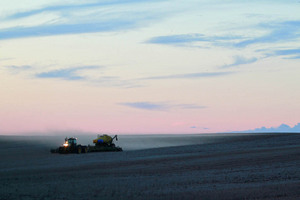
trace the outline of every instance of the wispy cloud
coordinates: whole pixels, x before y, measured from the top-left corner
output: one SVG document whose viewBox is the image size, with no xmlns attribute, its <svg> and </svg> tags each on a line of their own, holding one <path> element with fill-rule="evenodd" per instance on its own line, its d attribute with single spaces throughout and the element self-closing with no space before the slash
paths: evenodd
<svg viewBox="0 0 300 200">
<path fill-rule="evenodd" d="M 151 80 L 168 79 L 192 79 L 205 78 L 214 77 L 225 76 L 233 74 L 235 72 L 203 72 L 201 73 L 197 73 L 179 74 L 172 75 L 158 76 L 153 76 L 142 78 L 140 79 L 143 80 Z"/>
<path fill-rule="evenodd" d="M 180 35 L 176 35 L 162 36 L 154 37 L 146 41 L 147 43 L 162 44 L 177 44 L 190 43 L 200 41 L 212 41 L 207 37 L 206 37 L 202 34 L 184 34 Z"/>
<path fill-rule="evenodd" d="M 112 76 L 102 75 L 105 74 L 105 67 L 101 66 L 84 66 L 64 68 L 46 71 L 42 71 L 37 67 L 26 65 L 17 66 L 13 65 L 14 66 L 7 66 L 0 68 L 1 69 L 6 71 L 14 75 L 21 74 L 31 78 L 44 79 L 60 80 L 69 81 L 78 81 L 87 83 L 92 86 L 101 87 L 107 87 L 130 88 L 135 88 L 145 86 L 138 81 L 134 79 L 130 80 L 131 79 L 123 79 L 117 76 Z"/>
<path fill-rule="evenodd" d="M 98 69 L 104 69 L 104 66 L 84 66 L 64 68 L 58 69 L 46 70 L 42 71 L 36 67 L 24 65 L 25 66 L 8 66 L 2 69 L 8 70 L 11 73 L 17 74 L 25 71 L 28 76 L 40 79 L 58 79 L 68 81 L 83 81 L 95 86 L 109 87 L 130 88 L 145 87 L 147 85 L 146 81 L 154 80 L 175 79 L 196 79 L 203 78 L 218 77 L 230 75 L 237 72 L 206 72 L 200 73 L 180 74 L 161 76 L 153 76 L 141 78 L 123 79 L 122 77 L 109 75 L 104 75 L 106 71 L 99 72 Z M 177 105 L 172 105 L 172 107 L 176 107 L 184 109 L 201 109 L 205 107 L 192 104 L 179 104 Z M 85 73 L 92 70 L 95 70 L 100 73 Z M 38 73 L 35 71 L 39 71 Z"/>
<path fill-rule="evenodd" d="M 276 50 L 271 53 L 270 54 L 270 55 L 283 56 L 289 56 L 284 58 L 289 59 L 300 59 L 300 49 L 298 48 L 296 49 L 290 49 Z"/>
<path fill-rule="evenodd" d="M 108 1 L 100 1 L 92 3 L 87 2 L 83 2 L 79 4 L 70 4 L 52 5 L 41 7 L 41 8 L 24 11 L 18 12 L 19 13 L 14 13 L 3 18 L 6 19 L 11 19 L 9 20 L 16 19 L 24 18 L 28 17 L 42 13 L 51 12 L 59 12 L 74 11 L 86 9 L 101 7 L 108 6 L 112 6 L 128 4 L 149 3 L 149 1 L 147 0 L 112 0 Z M 164 1 L 162 0 L 156 0 L 156 3 L 158 1 Z M 153 1 L 150 2 L 155 2 L 155 0 Z"/>
<path fill-rule="evenodd" d="M 242 35 L 239 32 L 239 35 L 229 34 L 226 33 L 222 35 L 217 36 L 213 35 L 207 35 L 196 33 L 191 34 L 171 35 L 153 37 L 146 41 L 148 43 L 159 44 L 180 46 L 184 46 L 188 45 L 190 46 L 201 47 L 199 44 L 200 43 L 208 42 L 211 46 L 218 46 L 234 48 L 244 48 L 250 45 L 258 44 L 273 43 L 281 42 L 292 41 L 296 40 L 300 38 L 300 21 L 281 21 L 283 22 L 278 22 L 260 23 L 256 25 L 248 28 L 255 30 L 263 30 L 268 33 L 264 33 L 263 35 L 250 37 L 246 34 Z M 237 26 L 236 30 L 240 30 Z M 198 45 L 195 45 L 196 42 Z"/>
<path fill-rule="evenodd" d="M 290 59 L 300 59 L 300 55 L 296 56 L 294 56 L 287 58 Z"/>
<path fill-rule="evenodd" d="M 249 26 L 247 30 L 257 31 L 262 34 L 255 36 L 249 36 L 249 34 L 242 32 L 245 31 L 237 27 L 229 35 L 227 31 L 222 35 L 214 36 L 216 35 L 206 35 L 197 33 L 189 34 L 169 35 L 153 37 L 146 41 L 147 43 L 167 45 L 182 47 L 222 47 L 234 49 L 240 49 L 252 46 L 254 52 L 262 54 L 258 57 L 253 57 L 235 56 L 233 63 L 221 66 L 218 68 L 227 68 L 254 63 L 259 59 L 270 56 L 286 56 L 285 59 L 300 59 L 300 49 L 294 48 L 295 49 L 272 50 L 276 48 L 275 46 L 279 44 L 283 47 L 286 42 L 299 42 L 300 38 L 300 21 L 295 20 L 293 21 L 269 22 L 262 22 L 255 25 Z M 167 79 L 190 78 L 195 78 L 219 76 L 228 74 L 209 73 L 205 74 L 201 73 L 195 73 L 193 74 L 187 74 L 164 76 L 149 77 L 148 79 Z M 258 45 L 263 45 L 268 43 L 268 50 L 258 50 Z"/>
<path fill-rule="evenodd" d="M 262 23 L 257 26 L 257 28 L 262 29 L 269 30 L 269 33 L 256 37 L 241 41 L 233 45 L 236 47 L 240 47 L 241 48 L 246 47 L 250 45 L 256 44 L 271 43 L 281 42 L 292 41 L 300 38 L 300 21 L 283 21 L 285 22 L 267 23 Z"/>
<path fill-rule="evenodd" d="M 9 71 L 10 73 L 15 74 L 19 74 L 19 73 L 28 71 L 32 69 L 32 67 L 28 65 L 23 65 L 19 66 L 14 65 L 10 66 L 5 66 L 4 69 Z"/>
<path fill-rule="evenodd" d="M 19 66 L 13 65 L 11 66 L 6 66 L 6 69 L 11 70 L 18 71 L 22 71 L 32 69 L 32 67 L 28 65 L 23 65 Z"/>
<path fill-rule="evenodd" d="M 201 109 L 208 108 L 206 106 L 202 106 L 194 104 L 179 104 L 175 105 L 172 107 L 176 107 L 184 109 Z"/>
<path fill-rule="evenodd" d="M 300 123 L 298 123 L 298 124 L 292 127 L 288 125 L 284 124 L 279 125 L 281 126 L 275 127 L 271 127 L 269 128 L 263 127 L 250 130 L 242 131 L 240 132 L 255 132 L 259 133 L 268 132 L 300 132 Z"/>
<path fill-rule="evenodd" d="M 175 35 L 159 36 L 151 38 L 150 39 L 146 41 L 146 43 L 159 44 L 168 45 L 185 46 L 189 46 L 202 47 L 198 45 L 193 45 L 197 42 L 208 42 L 212 45 L 224 46 L 229 41 L 234 42 L 232 41 L 244 39 L 243 38 L 242 36 L 227 35 L 219 36 L 211 36 L 202 34 L 194 33 L 192 34 L 185 34 Z"/>
<path fill-rule="evenodd" d="M 204 127 L 192 126 L 189 128 L 196 129 L 209 130 L 209 128 Z"/>
<path fill-rule="evenodd" d="M 36 78 L 41 79 L 58 79 L 68 81 L 78 81 L 85 82 L 93 86 L 107 87 L 130 88 L 134 88 L 143 86 L 140 83 L 135 80 L 125 80 L 120 77 L 116 76 L 108 76 L 103 75 L 104 71 L 100 72 L 99 73 L 99 69 L 103 69 L 106 67 L 100 66 L 80 66 L 78 67 L 66 68 L 53 70 L 37 73 L 36 72 L 33 76 Z M 92 69 L 93 74 L 86 74 L 85 72 L 91 71 Z M 16 66 L 17 69 L 21 67 Z"/>
<path fill-rule="evenodd" d="M 129 79 L 122 79 L 121 77 L 115 76 L 102 76 L 96 78 L 85 80 L 87 81 L 93 85 L 96 86 L 113 87 L 125 88 L 129 89 L 130 88 L 136 88 L 145 86 L 138 81 Z"/>
<path fill-rule="evenodd" d="M 121 20 L 113 20 L 102 22 L 91 23 L 75 24 L 58 24 L 44 25 L 29 27 L 16 27 L 4 29 L 0 29 L 0 36 L 1 34 L 0 40 L 19 38 L 32 37 L 48 36 L 55 35 L 74 34 L 89 33 L 102 32 L 122 30 L 136 27 L 138 25 L 136 21 L 128 21 L 120 19 Z"/>
<path fill-rule="evenodd" d="M 187 109 L 202 109 L 206 108 L 205 106 L 201 106 L 194 104 L 173 104 L 164 102 L 162 103 L 144 102 L 126 102 L 122 103 L 119 103 L 119 105 L 121 105 L 133 108 L 147 110 L 159 110 L 163 111 L 168 110 L 172 108 Z"/>
<path fill-rule="evenodd" d="M 159 103 L 143 102 L 128 102 L 124 103 L 120 103 L 120 105 L 127 106 L 133 108 L 141 109 L 146 110 L 164 110 L 168 109 L 168 105 L 167 105 L 163 103 Z"/>
<path fill-rule="evenodd" d="M 54 70 L 46 72 L 39 73 L 35 75 L 35 77 L 40 78 L 55 78 L 67 80 L 81 80 L 86 78 L 83 76 L 78 75 L 78 71 L 94 69 L 97 69 L 101 67 L 99 66 L 82 66 L 80 67 L 70 68 L 66 69 L 62 69 Z"/>
<path fill-rule="evenodd" d="M 243 65 L 253 63 L 257 61 L 257 58 L 247 58 L 240 56 L 236 56 L 234 57 L 234 61 L 233 63 L 221 66 L 220 68 L 227 68 L 235 66 Z"/>
<path fill-rule="evenodd" d="M 0 29 L 0 40 L 20 38 L 46 36 L 70 34 L 76 34 L 114 31 L 127 30 L 140 27 L 145 26 L 150 22 L 160 19 L 167 14 L 162 11 L 154 9 L 148 12 L 143 12 L 138 6 L 133 9 L 128 9 L 128 6 L 135 4 L 150 3 L 154 4 L 156 2 L 163 2 L 164 0 L 151 1 L 145 0 L 140 1 L 136 0 L 115 0 L 113 1 L 102 1 L 94 3 L 57 5 L 44 7 L 17 13 L 2 18 L 2 21 L 8 21 L 12 24 L 16 21 L 16 25 L 11 25 L 9 27 Z M 41 22 L 40 24 L 31 26 L 25 26 L 21 24 L 19 20 L 29 17 L 34 17 L 38 18 L 40 14 L 56 14 L 55 23 L 52 21 Z M 114 9 L 108 9 L 113 5 L 124 5 L 125 9 L 121 6 Z"/>
</svg>

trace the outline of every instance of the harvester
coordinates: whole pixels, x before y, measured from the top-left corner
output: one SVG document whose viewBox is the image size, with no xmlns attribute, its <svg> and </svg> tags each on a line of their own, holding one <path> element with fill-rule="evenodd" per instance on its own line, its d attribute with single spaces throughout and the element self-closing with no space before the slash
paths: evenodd
<svg viewBox="0 0 300 200">
<path fill-rule="evenodd" d="M 78 144 L 77 143 L 77 138 L 72 137 L 70 138 L 65 137 L 65 143 L 63 145 L 56 149 L 51 149 L 51 152 L 54 153 L 59 153 L 63 154 L 72 153 L 79 153 L 77 154 L 83 153 L 87 153 L 88 151 L 88 147 L 84 145 Z"/>
<path fill-rule="evenodd" d="M 117 142 L 118 139 L 116 134 L 114 137 L 109 136 L 105 134 L 101 135 L 98 135 L 96 139 L 93 140 L 94 146 L 90 146 L 89 144 L 89 151 L 92 152 L 112 151 L 122 151 L 122 148 L 117 146 L 115 146 L 114 142 L 113 144 L 114 138 Z"/>
</svg>

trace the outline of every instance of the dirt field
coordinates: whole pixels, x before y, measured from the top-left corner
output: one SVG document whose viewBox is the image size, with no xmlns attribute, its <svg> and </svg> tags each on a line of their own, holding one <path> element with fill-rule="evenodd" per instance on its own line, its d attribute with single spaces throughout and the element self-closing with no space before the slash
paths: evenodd
<svg viewBox="0 0 300 200">
<path fill-rule="evenodd" d="M 49 154 L 50 146 L 35 139 L 20 139 L 16 141 L 13 137 L 0 136 L 0 199 L 91 199 L 209 199 L 280 199 L 284 200 L 293 199 L 300 199 L 300 134 L 230 134 L 220 135 L 217 140 L 212 140 L 208 143 L 202 144 L 118 152 L 61 155 L 57 154 Z"/>
</svg>

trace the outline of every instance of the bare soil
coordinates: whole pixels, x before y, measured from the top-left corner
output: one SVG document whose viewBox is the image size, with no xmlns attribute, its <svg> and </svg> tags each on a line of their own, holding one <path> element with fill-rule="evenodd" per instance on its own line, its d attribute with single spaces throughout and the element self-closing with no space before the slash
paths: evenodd
<svg viewBox="0 0 300 200">
<path fill-rule="evenodd" d="M 0 136 L 0 200 L 13 199 L 81 199 L 173 199 L 264 199 L 268 200 L 279 199 L 283 200 L 300 199 L 300 134 L 276 133 L 272 134 L 246 134 L 224 135 L 214 142 L 204 144 L 168 147 L 130 151 L 63 155 L 50 153 L 50 146 L 31 139 L 17 141 L 12 138 Z"/>
</svg>

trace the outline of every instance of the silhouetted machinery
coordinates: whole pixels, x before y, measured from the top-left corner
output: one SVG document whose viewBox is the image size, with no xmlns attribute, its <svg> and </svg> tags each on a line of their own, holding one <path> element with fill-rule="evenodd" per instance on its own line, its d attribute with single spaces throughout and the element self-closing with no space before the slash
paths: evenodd
<svg viewBox="0 0 300 200">
<path fill-rule="evenodd" d="M 105 134 L 101 135 L 98 135 L 96 139 L 93 140 L 94 146 L 89 145 L 87 146 L 79 144 L 77 144 L 77 138 L 72 137 L 70 138 L 65 137 L 65 142 L 63 145 L 56 149 L 51 149 L 52 154 L 53 153 L 59 153 L 63 154 L 72 153 L 76 153 L 80 154 L 81 153 L 96 152 L 115 151 L 122 151 L 122 148 L 117 146 L 113 143 L 114 140 L 118 140 L 116 135 L 113 137 L 112 137 Z"/>
<path fill-rule="evenodd" d="M 93 144 L 94 142 L 95 146 L 90 146 L 89 144 L 89 151 L 92 152 L 110 151 L 122 151 L 122 148 L 117 146 L 115 146 L 114 142 L 113 144 L 114 138 L 117 142 L 118 139 L 116 134 L 114 137 L 109 136 L 105 134 L 101 135 L 98 135 L 96 139 L 93 140 Z"/>
<path fill-rule="evenodd" d="M 88 151 L 88 147 L 84 145 L 78 144 L 77 143 L 77 138 L 72 137 L 70 138 L 65 137 L 65 143 L 63 145 L 56 149 L 52 149 L 51 152 L 54 153 L 59 153 L 63 154 L 70 153 L 79 153 L 77 154 L 83 153 L 87 153 Z"/>
</svg>

